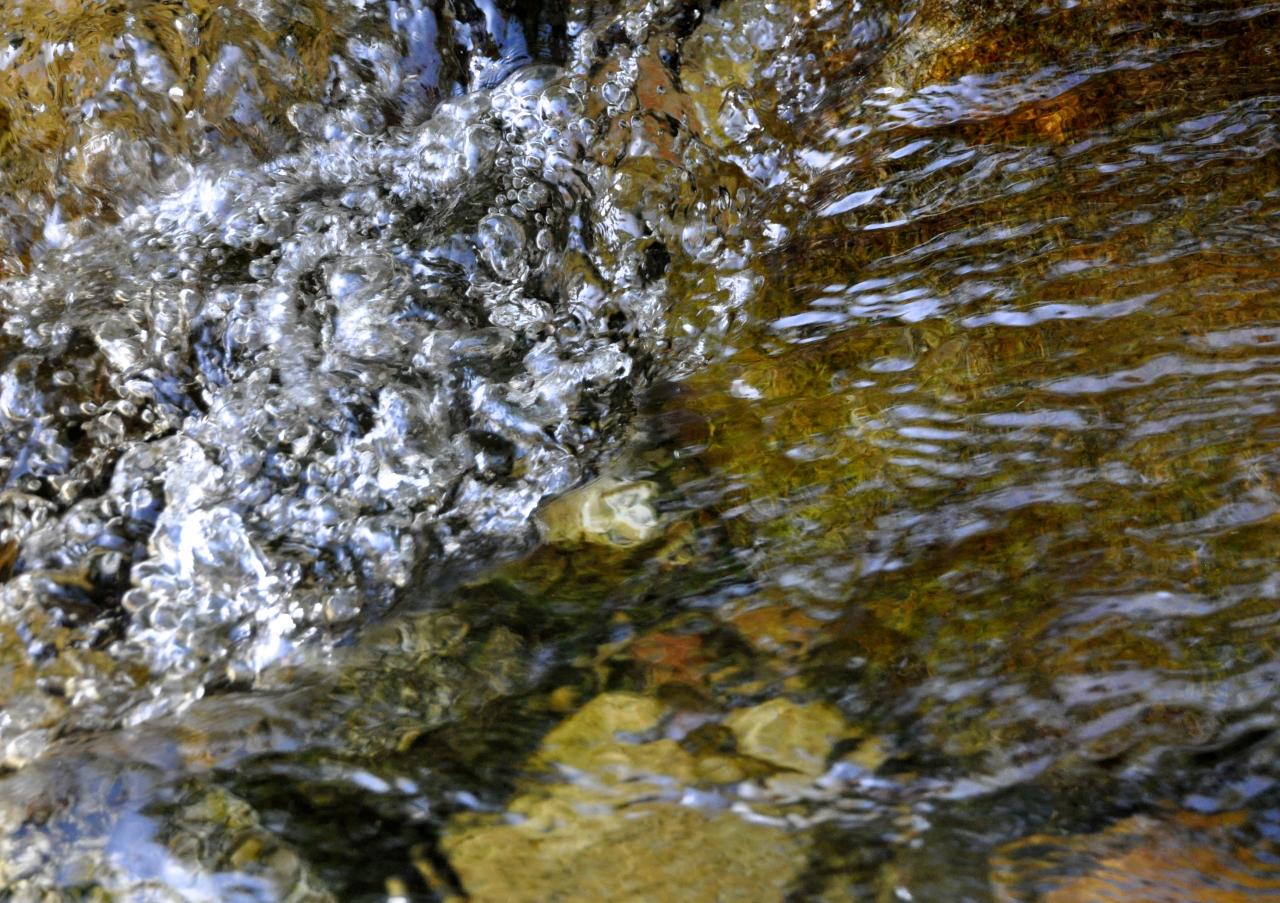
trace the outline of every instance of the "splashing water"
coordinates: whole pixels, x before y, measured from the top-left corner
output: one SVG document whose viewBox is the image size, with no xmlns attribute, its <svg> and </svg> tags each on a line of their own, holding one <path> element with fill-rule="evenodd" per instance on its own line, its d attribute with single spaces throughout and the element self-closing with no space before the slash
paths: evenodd
<svg viewBox="0 0 1280 903">
<path fill-rule="evenodd" d="M 354 620 L 386 609 L 407 584 L 525 544 L 537 503 L 583 478 L 618 436 L 652 350 L 663 345 L 662 280 L 648 223 L 613 200 L 616 176 L 591 157 L 603 144 L 584 73 L 530 64 L 502 76 L 524 53 L 518 26 L 491 10 L 484 26 L 502 57 L 472 56 L 472 89 L 441 101 L 422 122 L 390 127 L 353 100 L 339 98 L 330 110 L 298 103 L 288 113 L 303 134 L 298 149 L 255 164 L 214 160 L 184 167 L 161 190 L 70 244 L 49 239 L 28 273 L 0 285 L 6 349 L 3 398 L 7 515 L 0 541 L 14 548 L 13 576 L 3 588 L 5 624 L 36 664 L 55 646 L 83 650 L 85 674 L 37 678 L 63 681 L 57 704 L 39 704 L 40 688 L 12 700 L 0 736 L 11 764 L 39 745 L 31 731 L 144 720 L 190 701 L 215 682 L 247 682 L 300 645 L 333 640 Z M 409 34 L 403 70 L 378 74 L 387 94 L 435 82 L 429 10 L 394 8 L 390 20 Z M 421 105 L 416 95 L 396 107 L 407 116 Z"/>
</svg>

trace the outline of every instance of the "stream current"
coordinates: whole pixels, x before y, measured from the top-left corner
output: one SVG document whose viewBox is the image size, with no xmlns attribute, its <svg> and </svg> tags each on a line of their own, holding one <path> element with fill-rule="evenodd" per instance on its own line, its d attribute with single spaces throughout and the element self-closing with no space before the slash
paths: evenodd
<svg viewBox="0 0 1280 903">
<path fill-rule="evenodd" d="M 150 899 L 1262 900 L 1280 894 L 1280 785 L 1276 785 L 1280 321 L 1280 7 L 1263 3 L 739 0 L 571 5 L 345 0 L 19 1 L 0 12 L 0 894 L 11 900 Z"/>
</svg>

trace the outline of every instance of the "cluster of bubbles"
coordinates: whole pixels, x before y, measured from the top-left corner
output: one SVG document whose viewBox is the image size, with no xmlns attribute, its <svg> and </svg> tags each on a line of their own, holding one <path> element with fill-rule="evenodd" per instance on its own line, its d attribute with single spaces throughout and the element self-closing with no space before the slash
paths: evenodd
<svg viewBox="0 0 1280 903">
<path fill-rule="evenodd" d="M 615 444 L 650 357 L 663 340 L 663 280 L 670 256 L 642 203 L 621 195 L 612 165 L 628 150 L 602 155 L 617 103 L 601 104 L 585 58 L 598 47 L 592 35 L 579 36 L 579 65 L 529 65 L 520 26 L 486 6 L 483 22 L 450 37 L 472 44 L 463 86 L 429 111 L 419 90 L 420 114 L 393 123 L 365 89 L 328 105 L 300 101 L 288 110 L 297 147 L 262 162 L 214 159 L 191 165 L 110 222 L 64 244 L 52 240 L 25 273 L 0 282 L 0 542 L 10 574 L 0 589 L 0 631 L 22 655 L 0 724 L 0 760 L 16 765 L 35 756 L 55 731 L 141 721 L 180 707 L 219 685 L 246 685 L 301 646 L 324 646 L 422 581 L 528 541 L 532 513 L 542 500 L 591 476 L 602 454 Z M 442 77 L 434 15 L 418 3 L 392 3 L 391 20 L 403 34 L 382 56 L 356 38 L 333 63 L 335 78 L 403 94 L 407 71 L 435 84 Z"/>
</svg>

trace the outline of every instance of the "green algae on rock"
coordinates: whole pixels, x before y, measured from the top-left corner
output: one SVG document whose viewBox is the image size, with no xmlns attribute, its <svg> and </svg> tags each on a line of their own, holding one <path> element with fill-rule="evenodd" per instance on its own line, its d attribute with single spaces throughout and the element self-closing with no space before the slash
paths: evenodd
<svg viewBox="0 0 1280 903">
<path fill-rule="evenodd" d="M 464 712 L 473 711 L 491 701 L 513 693 L 523 685 L 528 671 L 527 652 L 518 635 L 501 626 L 473 633 L 468 624 L 452 612 L 421 613 L 399 619 L 373 632 L 343 664 L 332 690 L 336 698 L 359 701 L 348 710 L 343 729 L 346 749 L 367 756 L 408 748 L 425 733 Z"/>
</svg>

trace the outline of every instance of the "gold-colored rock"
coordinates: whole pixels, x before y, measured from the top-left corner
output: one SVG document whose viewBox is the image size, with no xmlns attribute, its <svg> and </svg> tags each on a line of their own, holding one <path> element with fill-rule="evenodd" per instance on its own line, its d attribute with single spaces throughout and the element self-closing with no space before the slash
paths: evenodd
<svg viewBox="0 0 1280 903">
<path fill-rule="evenodd" d="M 881 738 L 871 737 L 860 742 L 854 750 L 844 757 L 844 761 L 851 763 L 872 772 L 876 771 L 888 759 L 889 755 Z"/>
<path fill-rule="evenodd" d="M 619 734 L 641 734 L 654 728 L 666 712 L 666 707 L 658 700 L 632 693 L 614 692 L 597 696 L 550 732 L 545 739 L 537 760 L 541 764 L 561 764 L 577 768 L 586 768 L 596 762 L 599 756 L 606 755 L 619 746 Z"/>
<path fill-rule="evenodd" d="M 580 697 L 580 691 L 575 687 L 568 685 L 562 685 L 549 694 L 547 702 L 549 708 L 554 712 L 569 713 L 577 703 Z"/>
<path fill-rule="evenodd" d="M 482 816 L 456 820 L 442 838 L 442 847 L 472 901 L 680 901 L 684 903 L 784 900 L 807 861 L 807 838 L 770 825 L 745 820 L 736 813 L 704 810 L 681 804 L 687 787 L 741 780 L 748 773 L 736 759 L 715 753 L 698 758 L 669 738 L 637 742 L 660 724 L 668 708 L 653 698 L 620 692 L 598 696 L 549 734 L 533 763 L 539 768 L 567 767 L 574 783 L 534 783 L 512 801 L 504 817 Z"/>
<path fill-rule="evenodd" d="M 799 839 L 770 826 L 750 823 L 728 813 L 711 814 L 669 803 L 643 803 L 623 809 L 591 812 L 591 799 L 584 799 L 580 808 L 565 809 L 565 818 L 554 823 L 490 824 L 452 832 L 444 839 L 444 848 L 474 903 L 558 900 L 562 903 L 610 901 L 669 901 L 683 903 L 765 903 L 783 900 L 806 859 Z"/>
<path fill-rule="evenodd" d="M 849 727 L 836 709 L 824 703 L 799 704 L 784 698 L 778 698 L 754 707 L 737 711 L 729 715 L 724 723 L 734 732 L 740 752 L 783 768 L 812 775 L 825 771 L 827 759 L 836 742 L 850 734 Z"/>
</svg>

